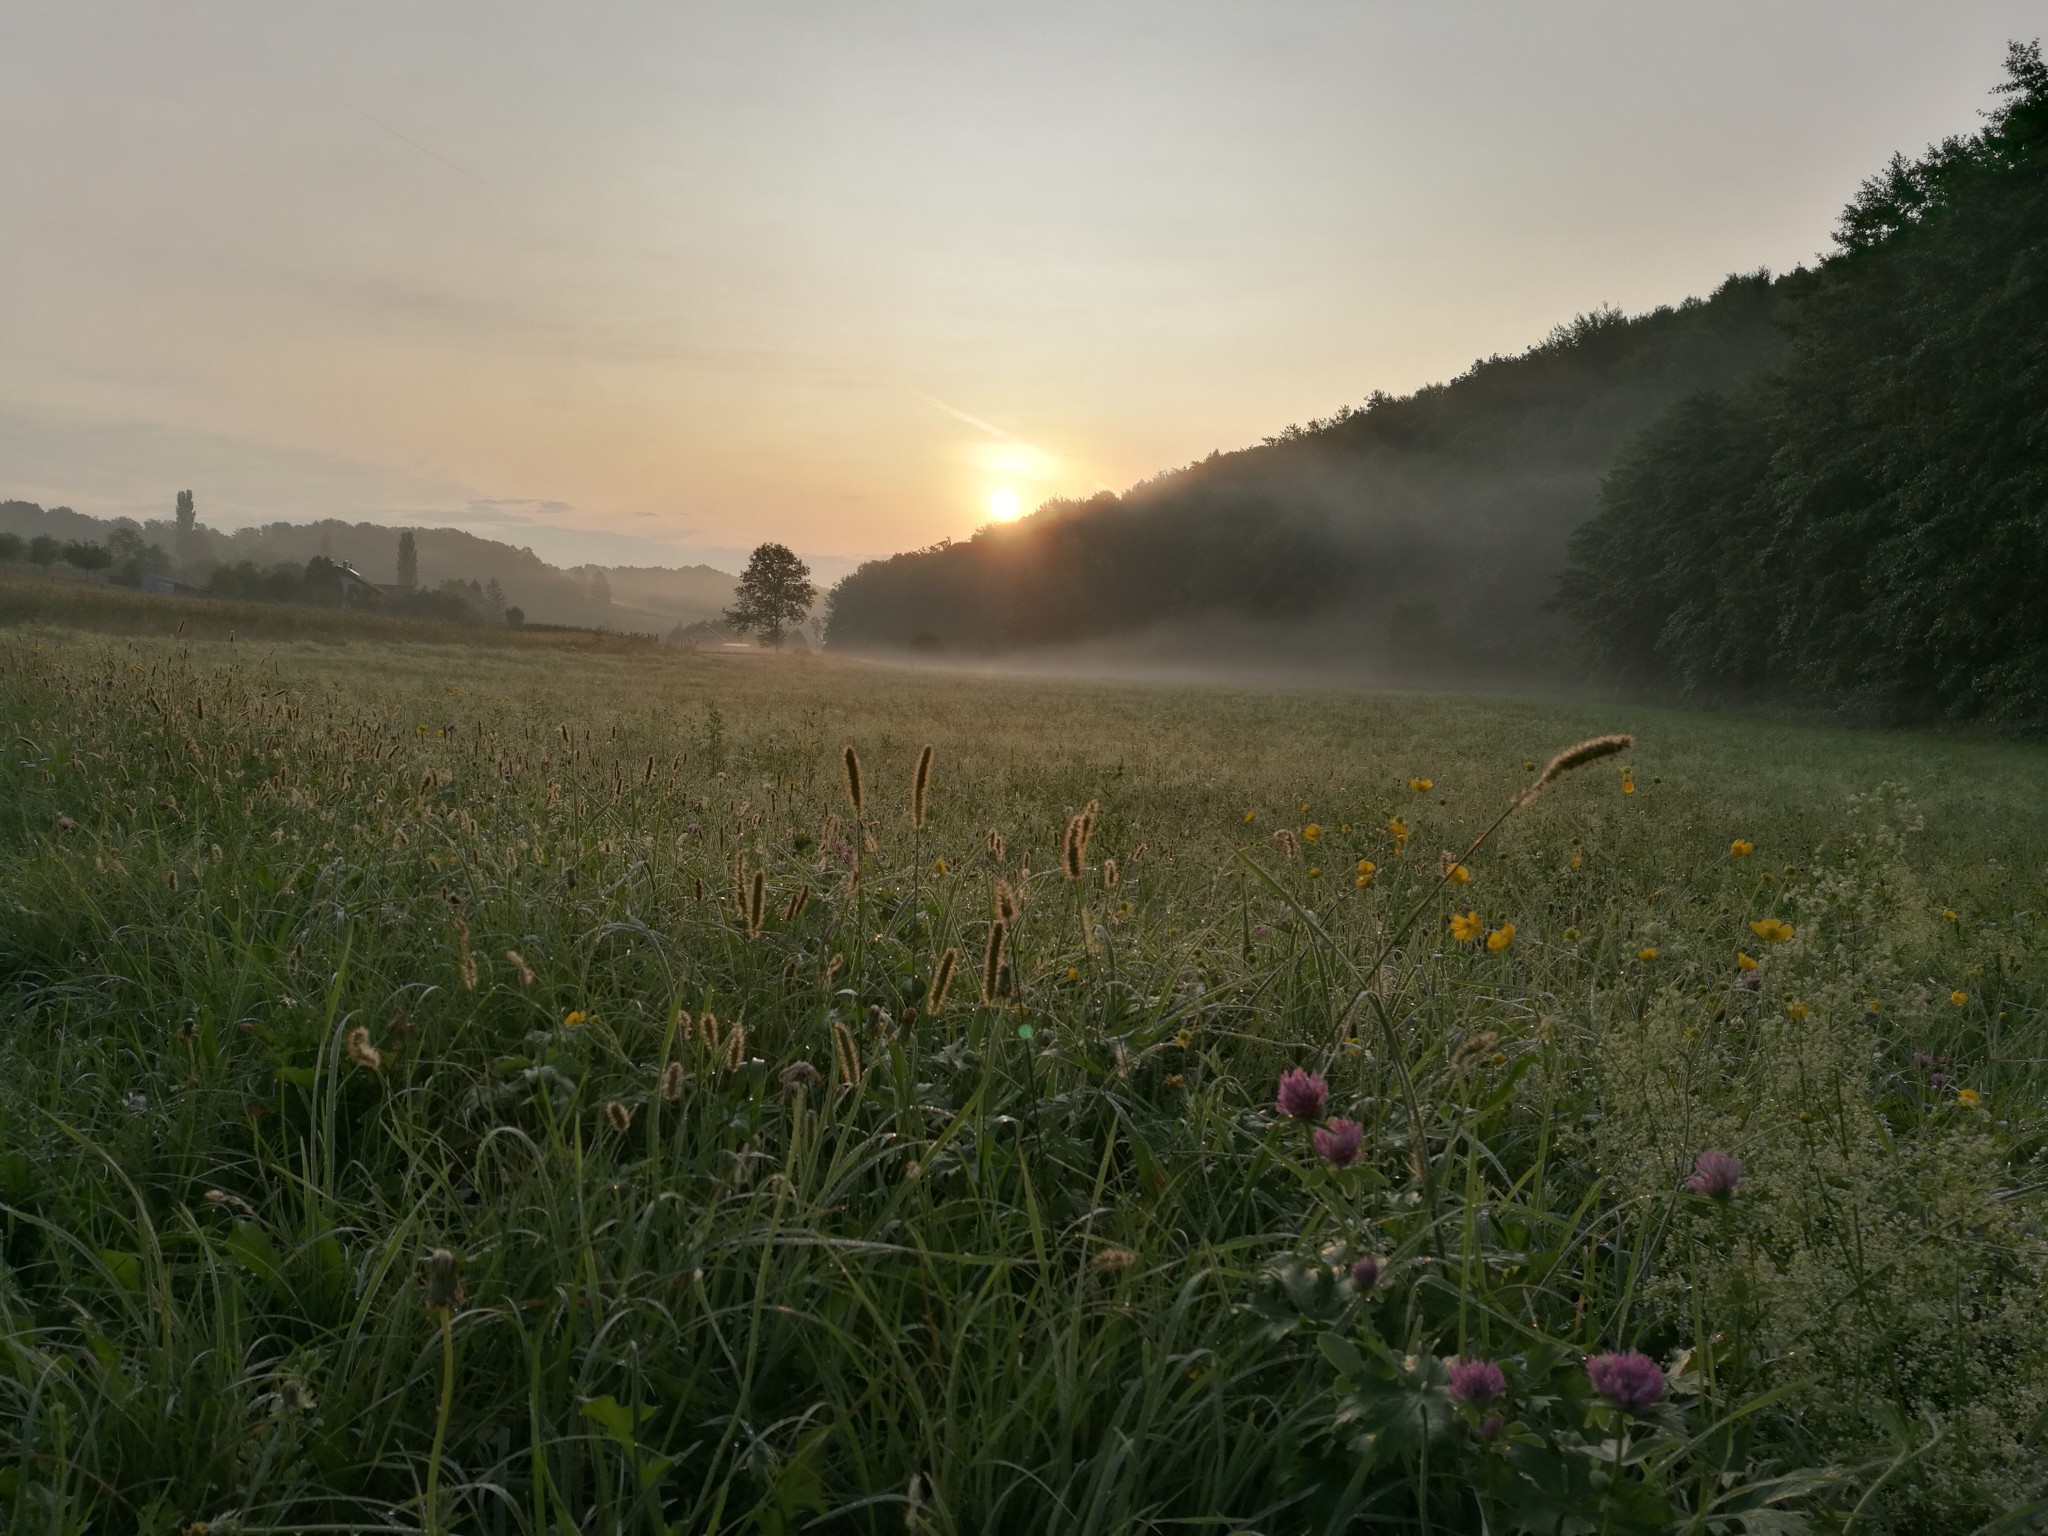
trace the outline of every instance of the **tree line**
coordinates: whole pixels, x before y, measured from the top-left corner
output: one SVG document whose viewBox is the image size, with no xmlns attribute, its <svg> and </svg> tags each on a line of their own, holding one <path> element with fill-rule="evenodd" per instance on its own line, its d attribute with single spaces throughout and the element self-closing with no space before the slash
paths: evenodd
<svg viewBox="0 0 2048 1536">
<path fill-rule="evenodd" d="M 1206 634 L 1289 660 L 1362 659 L 1403 680 L 1468 683 L 1609 677 L 1660 695 L 1700 700 L 1792 699 L 1889 719 L 1975 720 L 2027 731 L 2048 730 L 2048 76 L 2038 44 L 2014 45 L 1982 130 L 1893 163 L 1862 187 L 1843 215 L 1833 250 L 1812 269 L 1733 276 L 1710 297 L 1632 317 L 1606 309 L 1582 316 L 1519 356 L 1488 358 L 1452 382 L 1350 408 L 1114 494 L 1050 503 L 1019 523 L 862 566 L 830 594 L 828 641 L 849 649 L 982 650 L 1156 632 L 1195 652 Z"/>
<path fill-rule="evenodd" d="M 1899 157 L 1865 183 L 1843 213 L 1830 257 L 1788 284 L 1787 353 L 1780 363 L 1730 388 L 1702 392 L 1679 404 L 1636 442 L 1604 483 L 1599 512 L 1575 537 L 1561 601 L 1613 676 L 1685 697 L 1814 700 L 1884 719 L 1976 721 L 2035 734 L 2048 729 L 2048 75 L 2038 43 L 2014 46 L 1982 131 L 1942 142 L 1914 161 Z"/>
</svg>

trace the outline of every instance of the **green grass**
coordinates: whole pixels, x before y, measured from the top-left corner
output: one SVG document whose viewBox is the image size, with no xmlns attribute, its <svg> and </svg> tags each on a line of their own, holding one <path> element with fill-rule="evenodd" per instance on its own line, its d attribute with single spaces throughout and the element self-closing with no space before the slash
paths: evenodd
<svg viewBox="0 0 2048 1536">
<path fill-rule="evenodd" d="M 1056 684 L 636 651 L 130 639 L 0 631 L 0 1207 L 0 1529 L 213 1531 L 1974 1531 L 2040 1494 L 2044 1392 L 2041 966 L 2048 775 L 2039 749 L 1569 702 Z M 1463 851 L 1558 746 L 1612 728 L 1641 739 L 1517 812 L 1440 888 L 1440 851 Z M 1292 1066 L 1322 1072 L 1365 1153 L 1338 1171 L 1273 1106 L 1276 1079 Z M 1632 1346 L 1673 1370 L 1665 1401 L 1631 1418 L 1592 1394 L 1587 1353 Z M 1448 1356 L 1501 1361 L 1508 1392 L 1484 1411 L 1445 1392 Z M 980 994 L 996 880 L 1020 895 L 995 1003 Z M 1745 1181 L 1725 1204 L 1681 1187 L 1703 1148 L 1737 1153 Z M 1083 881 L 1060 872 L 1062 830 L 1099 801 Z M 1455 941 L 1446 919 L 1465 909 L 1516 932 L 1501 952 Z M 433 1310 L 423 1284 L 435 1249 L 457 1257 L 461 1299 Z M 929 824 L 908 825 L 910 765 L 936 748 Z M 860 750 L 867 829 L 854 825 L 839 756 Z M 927 990 L 947 949 L 962 957 L 943 1011 Z M 760 870 L 767 920 L 748 938 L 745 887 Z M 1767 945 L 1748 926 L 1771 916 L 1796 935 Z"/>
</svg>

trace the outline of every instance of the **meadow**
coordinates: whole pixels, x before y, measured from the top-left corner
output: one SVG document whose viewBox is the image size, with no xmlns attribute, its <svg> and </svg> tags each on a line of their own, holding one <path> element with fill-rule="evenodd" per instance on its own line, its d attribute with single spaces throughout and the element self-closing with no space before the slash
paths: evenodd
<svg viewBox="0 0 2048 1536">
<path fill-rule="evenodd" d="M 0 635 L 0 1527 L 9 1532 L 1981 1532 L 2036 1529 L 2048 1424 L 2042 942 L 2048 902 L 2048 761 L 2040 747 L 1560 700 L 1067 683 L 569 645 L 91 634 L 20 613 Z M 1636 740 L 1525 797 L 1559 748 L 1617 730 Z"/>
</svg>

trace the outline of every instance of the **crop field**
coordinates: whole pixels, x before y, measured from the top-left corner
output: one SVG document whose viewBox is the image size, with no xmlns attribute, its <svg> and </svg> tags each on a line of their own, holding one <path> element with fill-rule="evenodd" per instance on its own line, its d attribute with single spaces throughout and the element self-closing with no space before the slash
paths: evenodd
<svg viewBox="0 0 2048 1536">
<path fill-rule="evenodd" d="M 1574 701 L 1070 683 L 660 652 L 102 635 L 20 623 L 0 644 L 0 1531 L 53 1532 L 1960 1532 L 2033 1529 L 2048 1421 L 2043 934 L 2048 904 L 2048 760 L 2041 748 Z M 1527 795 L 1558 750 L 1609 731 L 1636 739 Z"/>
</svg>

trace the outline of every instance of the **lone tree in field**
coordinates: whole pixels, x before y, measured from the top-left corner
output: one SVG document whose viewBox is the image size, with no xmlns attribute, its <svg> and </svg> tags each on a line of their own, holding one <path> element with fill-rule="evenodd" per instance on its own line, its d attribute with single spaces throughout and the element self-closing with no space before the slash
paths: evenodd
<svg viewBox="0 0 2048 1536">
<path fill-rule="evenodd" d="M 787 629 L 804 621 L 817 594 L 807 565 L 784 545 L 766 542 L 755 549 L 737 587 L 737 602 L 723 613 L 727 622 L 740 632 L 756 634 L 764 645 L 779 649 Z"/>
<path fill-rule="evenodd" d="M 397 554 L 397 584 L 409 591 L 417 588 L 418 568 L 416 540 L 412 530 L 408 529 L 400 532 Z"/>
</svg>

